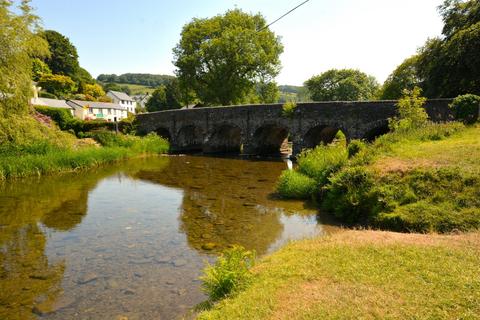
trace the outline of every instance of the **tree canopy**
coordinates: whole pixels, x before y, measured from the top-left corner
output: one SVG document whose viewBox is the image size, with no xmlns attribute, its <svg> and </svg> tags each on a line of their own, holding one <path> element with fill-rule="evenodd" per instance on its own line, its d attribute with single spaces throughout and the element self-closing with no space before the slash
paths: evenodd
<svg viewBox="0 0 480 320">
<path fill-rule="evenodd" d="M 420 81 L 418 77 L 417 72 L 416 65 L 418 60 L 418 56 L 412 56 L 404 61 L 401 65 L 399 65 L 387 79 L 382 87 L 380 95 L 381 99 L 389 100 L 397 99 L 401 98 L 404 94 L 404 90 L 410 91 L 420 84 Z"/>
<path fill-rule="evenodd" d="M 28 109 L 28 101 L 32 94 L 32 86 L 31 82 L 32 72 L 32 57 L 42 57 L 48 55 L 48 47 L 46 42 L 37 35 L 40 30 L 39 20 L 32 12 L 29 1 L 22 1 L 18 8 L 13 7 L 11 1 L 0 1 L 0 116 L 4 116 L 14 114 L 26 113 Z"/>
<path fill-rule="evenodd" d="M 68 38 L 56 31 L 50 30 L 45 30 L 42 35 L 48 43 L 51 54 L 45 61 L 53 73 L 56 74 L 65 75 L 74 79 L 79 70 L 78 54 L 75 47 Z"/>
<path fill-rule="evenodd" d="M 307 88 L 313 101 L 358 101 L 375 99 L 378 92 L 379 86 L 377 82 L 373 76 L 370 76 L 358 70 L 348 69 L 343 69 L 339 70 L 335 69 L 331 69 L 319 75 L 314 76 L 304 83 Z"/>
<path fill-rule="evenodd" d="M 265 18 L 259 14 L 254 15 L 235 9 L 214 17 L 204 19 L 196 18 L 184 26 L 181 35 L 181 40 L 173 50 L 174 54 L 174 64 L 177 68 L 176 73 L 182 87 L 195 93 L 198 98 L 206 105 L 228 105 L 243 102 L 259 82 L 268 83 L 280 72 L 280 55 L 283 51 L 283 47 L 278 37 L 266 27 Z"/>
</svg>

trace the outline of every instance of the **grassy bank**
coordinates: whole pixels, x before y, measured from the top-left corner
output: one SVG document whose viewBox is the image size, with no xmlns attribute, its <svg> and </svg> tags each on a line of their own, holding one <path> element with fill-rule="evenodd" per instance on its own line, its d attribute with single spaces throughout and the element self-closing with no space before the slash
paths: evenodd
<svg viewBox="0 0 480 320">
<path fill-rule="evenodd" d="M 199 319 L 388 319 L 480 319 L 480 278 L 477 273 L 480 262 L 480 234 L 476 233 L 450 236 L 407 234 L 373 231 L 346 231 L 324 238 L 297 242 L 289 245 L 263 260 L 253 269 L 254 277 L 249 287 L 244 291 L 215 305 L 213 309 L 199 314 Z"/>
<path fill-rule="evenodd" d="M 13 116 L 0 120 L 0 180 L 30 176 L 75 171 L 110 163 L 132 157 L 147 154 L 159 154 L 168 152 L 169 145 L 167 141 L 155 135 L 149 135 L 143 138 L 107 132 L 86 133 L 87 140 L 79 140 L 74 135 L 61 131 L 53 124 L 49 126 L 40 123 L 30 116 Z"/>
<path fill-rule="evenodd" d="M 435 232 L 468 231 L 480 228 L 480 128 L 479 124 L 467 127 L 458 123 L 432 124 L 422 128 L 390 133 L 379 138 L 372 145 L 356 141 L 347 148 L 340 145 L 328 146 L 321 146 L 300 156 L 297 169 L 293 172 L 283 173 L 278 186 L 279 193 L 286 197 L 303 199 L 315 196 L 324 212 L 330 213 L 346 224 L 357 224 L 378 227 L 396 231 Z"/>
</svg>

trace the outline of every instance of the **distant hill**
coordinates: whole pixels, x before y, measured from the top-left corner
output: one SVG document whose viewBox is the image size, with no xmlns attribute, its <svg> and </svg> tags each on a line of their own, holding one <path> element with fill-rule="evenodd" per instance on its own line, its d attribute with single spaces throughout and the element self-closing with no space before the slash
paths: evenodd
<svg viewBox="0 0 480 320">
<path fill-rule="evenodd" d="M 279 103 L 283 103 L 288 101 L 305 102 L 311 101 L 309 98 L 308 94 L 305 87 L 301 86 L 285 85 L 280 85 L 278 86 L 280 93 Z"/>
<path fill-rule="evenodd" d="M 169 75 L 146 74 L 138 73 L 127 73 L 122 75 L 110 74 L 101 74 L 97 77 L 97 81 L 104 83 L 110 83 L 127 84 L 140 85 L 153 88 L 157 87 L 163 84 L 167 81 L 176 77 Z"/>
</svg>

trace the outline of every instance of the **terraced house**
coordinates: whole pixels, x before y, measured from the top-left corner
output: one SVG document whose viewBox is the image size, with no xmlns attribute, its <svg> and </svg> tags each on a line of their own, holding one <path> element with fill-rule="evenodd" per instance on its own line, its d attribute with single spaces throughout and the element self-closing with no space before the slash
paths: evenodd
<svg viewBox="0 0 480 320">
<path fill-rule="evenodd" d="M 98 102 L 75 100 L 67 100 L 66 102 L 74 111 L 74 115 L 78 118 L 84 120 L 88 120 L 103 119 L 110 122 L 120 121 L 128 116 L 127 108 L 118 104 L 114 103 Z"/>
<path fill-rule="evenodd" d="M 126 108 L 128 112 L 135 114 L 136 103 L 135 100 L 125 93 L 124 92 L 114 91 L 107 91 L 107 96 L 111 98 L 113 102 L 117 104 Z"/>
</svg>

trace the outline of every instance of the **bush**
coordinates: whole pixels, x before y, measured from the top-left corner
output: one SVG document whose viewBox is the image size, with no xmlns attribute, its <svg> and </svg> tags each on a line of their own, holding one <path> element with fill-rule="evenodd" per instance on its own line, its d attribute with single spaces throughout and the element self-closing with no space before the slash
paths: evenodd
<svg viewBox="0 0 480 320">
<path fill-rule="evenodd" d="M 303 174 L 313 179 L 321 186 L 327 184 L 331 174 L 341 169 L 347 163 L 347 153 L 344 146 L 332 146 L 319 145 L 315 149 L 302 152 L 298 158 L 298 171 Z"/>
<path fill-rule="evenodd" d="M 453 100 L 453 102 L 449 105 L 453 112 L 455 119 L 462 121 L 466 124 L 472 124 L 476 122 L 479 117 L 480 103 L 480 96 L 475 95 L 471 94 L 467 94 L 465 95 L 459 96 Z"/>
<path fill-rule="evenodd" d="M 362 141 L 358 140 L 353 140 L 348 144 L 347 148 L 347 152 L 348 156 L 349 159 L 353 157 L 366 148 L 366 144 Z"/>
<path fill-rule="evenodd" d="M 292 101 L 289 101 L 282 105 L 282 116 L 288 118 L 293 118 L 295 109 L 296 109 L 297 105 L 296 103 Z"/>
<path fill-rule="evenodd" d="M 428 120 L 428 115 L 424 108 L 427 99 L 421 96 L 421 88 L 415 87 L 412 91 L 404 90 L 404 96 L 398 101 L 397 105 L 397 111 L 398 115 L 394 118 L 390 120 L 389 125 L 390 129 L 395 131 L 400 130 L 407 130 L 422 127 L 426 125 Z"/>
<path fill-rule="evenodd" d="M 211 301 L 217 301 L 233 294 L 244 288 L 248 283 L 252 276 L 250 269 L 254 264 L 255 260 L 255 253 L 251 251 L 248 251 L 239 246 L 234 246 L 234 247 L 223 252 L 214 265 L 208 264 L 203 271 L 204 275 L 200 277 L 203 289 L 208 295 Z"/>
<path fill-rule="evenodd" d="M 59 98 L 55 95 L 48 92 L 40 91 L 38 95 L 39 97 L 44 98 L 57 99 Z"/>
<path fill-rule="evenodd" d="M 292 170 L 285 170 L 280 177 L 277 187 L 277 190 L 280 195 L 285 198 L 298 199 L 307 199 L 311 197 L 314 193 L 317 187 L 317 184 L 315 180 L 299 172 Z"/>
<path fill-rule="evenodd" d="M 340 171 L 330 179 L 330 184 L 324 188 L 326 192 L 322 204 L 322 208 L 331 213 L 338 218 L 347 223 L 365 223 L 377 211 L 378 203 L 377 195 L 373 187 L 375 186 L 373 175 L 364 167 L 359 166 L 355 167 L 348 167 Z"/>
</svg>

